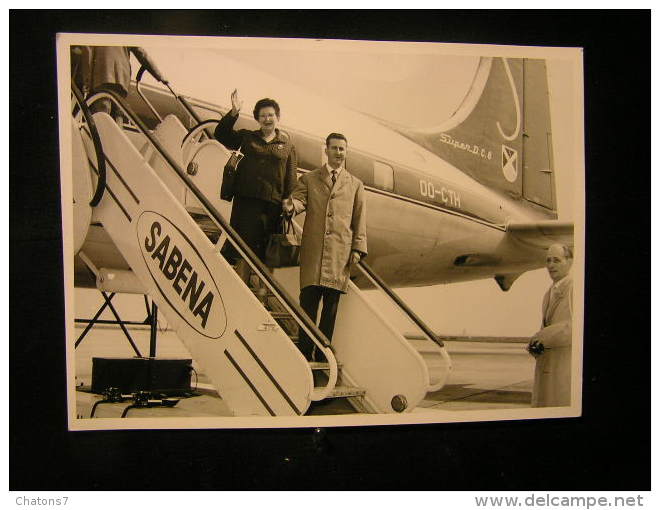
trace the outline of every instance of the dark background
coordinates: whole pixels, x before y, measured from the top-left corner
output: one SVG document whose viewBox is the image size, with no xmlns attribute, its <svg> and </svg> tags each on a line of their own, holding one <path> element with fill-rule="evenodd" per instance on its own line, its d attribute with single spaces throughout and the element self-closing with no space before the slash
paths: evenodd
<svg viewBox="0 0 660 510">
<path fill-rule="evenodd" d="M 615 490 L 650 490 L 650 212 L 650 11 L 523 11 L 212 11 L 14 11 L 10 11 L 10 484 L 10 490 L 68 489 L 244 489 Z M 587 247 L 583 417 L 571 419 L 327 429 L 240 430 L 67 432 L 65 399 L 65 353 L 60 210 L 55 35 L 57 31 L 228 36 L 264 36 L 508 44 L 584 47 L 585 80 Z"/>
</svg>

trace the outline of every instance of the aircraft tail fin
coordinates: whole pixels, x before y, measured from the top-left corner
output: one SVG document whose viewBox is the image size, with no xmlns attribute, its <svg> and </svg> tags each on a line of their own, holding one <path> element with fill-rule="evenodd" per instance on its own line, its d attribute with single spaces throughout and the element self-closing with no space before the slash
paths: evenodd
<svg viewBox="0 0 660 510">
<path fill-rule="evenodd" d="M 418 143 L 483 184 L 525 202 L 533 203 L 550 213 L 556 211 L 556 206 L 548 84 L 545 60 L 531 59 L 484 58 L 480 61 L 470 88 L 455 113 L 441 125 L 425 129 L 420 129 L 391 125 L 393 129 Z"/>
</svg>

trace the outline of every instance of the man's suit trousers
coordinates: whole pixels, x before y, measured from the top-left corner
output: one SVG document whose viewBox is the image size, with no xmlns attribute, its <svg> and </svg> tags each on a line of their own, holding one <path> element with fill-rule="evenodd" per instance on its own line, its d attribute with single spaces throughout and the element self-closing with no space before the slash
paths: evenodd
<svg viewBox="0 0 660 510">
<path fill-rule="evenodd" d="M 319 329 L 324 333 L 328 340 L 332 339 L 338 307 L 339 299 L 341 295 L 340 291 L 326 287 L 312 285 L 302 289 L 300 293 L 300 305 L 314 323 L 316 323 L 319 305 L 322 297 L 323 303 L 319 325 Z M 301 351 L 308 360 L 314 360 L 313 356 L 315 344 L 301 328 L 299 336 L 300 340 L 299 347 Z"/>
</svg>

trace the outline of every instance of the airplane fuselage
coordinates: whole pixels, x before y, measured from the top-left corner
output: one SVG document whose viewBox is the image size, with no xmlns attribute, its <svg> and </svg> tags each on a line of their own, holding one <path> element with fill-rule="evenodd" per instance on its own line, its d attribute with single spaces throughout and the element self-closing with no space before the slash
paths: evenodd
<svg viewBox="0 0 660 510">
<path fill-rule="evenodd" d="M 523 244 L 506 235 L 506 224 L 511 221 L 524 221 L 556 219 L 556 212 L 521 199 L 515 199 L 487 188 L 437 156 L 397 133 L 356 112 L 348 111 L 342 118 L 349 116 L 351 128 L 346 168 L 364 182 L 368 205 L 367 220 L 369 250 L 368 263 L 390 284 L 396 286 L 420 286 L 488 278 L 498 275 L 517 274 L 544 266 L 544 248 Z M 284 124 L 280 127 L 292 137 L 297 151 L 299 172 L 305 172 L 321 166 L 325 161 L 323 128 L 319 127 L 314 133 Z M 228 110 L 196 103 L 203 118 L 217 118 Z M 237 123 L 236 128 L 256 129 L 256 122 L 244 115 Z M 312 124 L 314 115 L 306 119 Z M 474 157 L 482 157 L 479 152 Z"/>
<path fill-rule="evenodd" d="M 489 278 L 501 275 L 514 275 L 543 266 L 545 249 L 517 241 L 506 234 L 506 222 L 556 218 L 555 212 L 519 199 L 513 199 L 484 186 L 421 146 L 365 116 L 349 110 L 339 112 L 333 108 L 325 112 L 302 110 L 286 114 L 290 117 L 303 118 L 306 130 L 282 123 L 281 128 L 291 136 L 296 147 L 299 172 L 309 171 L 324 164 L 324 137 L 331 131 L 341 131 L 349 138 L 349 148 L 346 164 L 347 169 L 364 183 L 367 195 L 368 262 L 381 277 L 392 286 L 421 286 Z M 178 114 L 183 123 L 189 121 L 180 115 L 181 109 L 169 93 L 145 86 L 145 94 L 163 117 L 169 113 Z M 228 110 L 202 101 L 191 101 L 201 119 L 217 119 Z M 157 122 L 138 96 L 128 102 L 150 128 Z M 255 129 L 258 125 L 243 113 L 235 128 Z M 477 150 L 473 156 L 489 158 L 487 153 Z M 358 277 L 356 283 L 363 285 L 368 282 Z"/>
</svg>

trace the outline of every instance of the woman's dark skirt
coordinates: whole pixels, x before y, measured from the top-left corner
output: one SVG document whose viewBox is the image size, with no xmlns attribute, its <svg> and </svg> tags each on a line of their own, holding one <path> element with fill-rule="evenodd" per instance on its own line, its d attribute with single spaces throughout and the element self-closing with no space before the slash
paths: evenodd
<svg viewBox="0 0 660 510">
<path fill-rule="evenodd" d="M 270 235 L 276 232 L 281 211 L 281 205 L 255 198 L 241 197 L 236 196 L 233 200 L 233 204 L 230 221 L 231 226 L 254 252 L 260 260 L 264 262 L 267 243 Z M 235 264 L 237 260 L 241 258 L 239 254 L 229 241 L 226 241 L 221 252 L 230 264 Z"/>
</svg>

